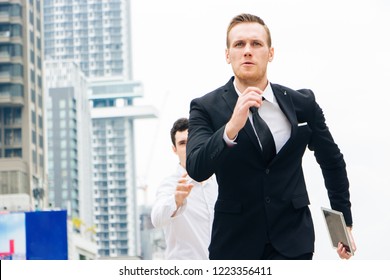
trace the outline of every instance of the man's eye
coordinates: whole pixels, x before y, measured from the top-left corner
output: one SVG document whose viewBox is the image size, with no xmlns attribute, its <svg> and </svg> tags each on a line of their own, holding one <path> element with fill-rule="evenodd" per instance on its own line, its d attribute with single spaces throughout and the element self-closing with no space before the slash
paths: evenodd
<svg viewBox="0 0 390 280">
<path fill-rule="evenodd" d="M 237 47 L 239 47 L 243 46 L 243 43 L 242 42 L 238 42 L 234 45 Z"/>
</svg>

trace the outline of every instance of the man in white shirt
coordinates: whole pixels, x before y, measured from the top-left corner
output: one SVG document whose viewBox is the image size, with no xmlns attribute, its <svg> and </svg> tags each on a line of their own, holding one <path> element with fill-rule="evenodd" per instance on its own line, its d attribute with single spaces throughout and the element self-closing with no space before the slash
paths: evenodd
<svg viewBox="0 0 390 280">
<path fill-rule="evenodd" d="M 152 208 L 151 217 L 153 225 L 157 228 L 162 228 L 164 232 L 166 244 L 165 259 L 181 259 L 194 260 L 197 259 L 208 259 L 208 247 L 210 242 L 212 225 L 214 213 L 214 205 L 216 200 L 218 189 L 215 177 L 214 175 L 202 182 L 197 182 L 190 178 L 187 174 L 185 166 L 186 162 L 186 148 L 188 133 L 188 118 L 181 118 L 174 123 L 171 132 L 172 147 L 173 151 L 179 158 L 179 163 L 175 172 L 170 176 L 164 179 L 157 191 L 156 200 Z"/>
</svg>

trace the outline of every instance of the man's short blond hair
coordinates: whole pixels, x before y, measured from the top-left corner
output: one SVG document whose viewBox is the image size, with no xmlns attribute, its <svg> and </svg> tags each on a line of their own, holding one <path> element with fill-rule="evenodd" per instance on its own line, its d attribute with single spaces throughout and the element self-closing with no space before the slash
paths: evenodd
<svg viewBox="0 0 390 280">
<path fill-rule="evenodd" d="M 258 23 L 264 27 L 268 36 L 267 43 L 270 48 L 272 45 L 272 43 L 270 31 L 268 27 L 265 23 L 260 17 L 250 14 L 243 13 L 234 17 L 231 21 L 227 29 L 226 44 L 228 49 L 229 47 L 229 34 L 232 28 L 237 25 L 241 23 Z"/>
</svg>

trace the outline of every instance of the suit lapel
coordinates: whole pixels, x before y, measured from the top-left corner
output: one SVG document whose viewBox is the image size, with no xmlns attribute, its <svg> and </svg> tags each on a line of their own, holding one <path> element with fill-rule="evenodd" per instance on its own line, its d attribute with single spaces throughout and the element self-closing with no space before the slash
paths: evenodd
<svg viewBox="0 0 390 280">
<path fill-rule="evenodd" d="M 275 84 L 271 84 L 272 89 L 274 93 L 274 95 L 281 109 L 289 121 L 291 125 L 291 134 L 289 139 L 278 154 L 282 152 L 288 147 L 291 142 L 291 141 L 295 136 L 297 132 L 297 125 L 298 123 L 295 110 L 290 96 L 289 91 Z"/>
<path fill-rule="evenodd" d="M 293 126 L 293 124 L 297 125 L 297 120 L 295 112 L 293 102 L 292 104 L 291 98 L 288 91 L 282 88 L 278 85 L 271 84 L 272 89 L 279 105 L 281 109 L 288 119 Z"/>
<path fill-rule="evenodd" d="M 232 114 L 238 98 L 238 95 L 235 90 L 234 87 L 233 83 L 234 77 L 232 77 L 227 84 L 223 87 L 223 91 L 222 96 L 225 101 L 230 109 L 231 111 Z"/>
</svg>

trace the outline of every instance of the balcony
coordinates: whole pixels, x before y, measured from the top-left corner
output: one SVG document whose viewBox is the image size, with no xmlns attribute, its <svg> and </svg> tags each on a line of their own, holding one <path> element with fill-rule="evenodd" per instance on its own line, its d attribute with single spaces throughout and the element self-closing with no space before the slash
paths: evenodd
<svg viewBox="0 0 390 280">
<path fill-rule="evenodd" d="M 23 78 L 20 76 L 10 75 L 12 74 L 7 71 L 4 71 L 0 72 L 0 84 L 2 84 L 6 83 L 6 84 L 10 83 L 15 84 L 23 84 Z"/>
<path fill-rule="evenodd" d="M 23 62 L 22 57 L 20 56 L 15 56 L 11 55 L 8 51 L 0 51 L 0 63 L 15 63 L 22 64 Z"/>
<path fill-rule="evenodd" d="M 17 35 L 12 35 L 10 31 L 11 30 L 2 30 L 4 31 L 0 31 L 0 43 L 9 43 L 18 44 L 22 44 L 22 37 Z"/>
<path fill-rule="evenodd" d="M 22 17 L 20 16 L 13 16 L 11 15 L 7 12 L 0 12 L 0 23 L 5 23 L 18 24 L 22 24 Z M 0 0 L 0 4 L 1 2 L 1 0 Z"/>
<path fill-rule="evenodd" d="M 24 106 L 23 90 L 23 86 L 21 85 L 11 85 L 7 84 L 3 85 L 0 84 L 0 105 L 3 106 Z"/>
<path fill-rule="evenodd" d="M 15 4 L 23 5 L 21 4 L 23 4 L 23 0 L 0 0 L 0 3 Z"/>
</svg>

